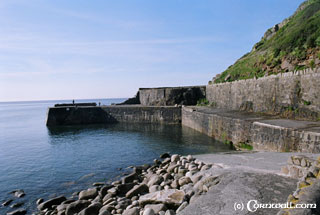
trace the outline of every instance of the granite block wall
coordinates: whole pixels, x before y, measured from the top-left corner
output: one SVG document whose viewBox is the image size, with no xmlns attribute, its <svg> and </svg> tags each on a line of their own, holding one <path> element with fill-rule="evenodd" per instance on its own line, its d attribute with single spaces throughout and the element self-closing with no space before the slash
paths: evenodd
<svg viewBox="0 0 320 215">
<path fill-rule="evenodd" d="M 149 123 L 172 124 L 177 124 L 181 123 L 181 107 L 145 107 L 133 105 L 118 105 L 116 106 L 88 107 L 54 107 L 48 109 L 46 126 L 76 125 L 99 124 L 121 122 Z"/>
<path fill-rule="evenodd" d="M 320 111 L 320 68 L 312 70 L 311 69 L 274 75 L 257 79 L 243 80 L 227 83 L 208 85 L 206 88 L 206 98 L 218 108 L 223 108 L 231 110 L 243 110 L 257 112 L 266 112 L 281 113 L 287 110 L 296 110 L 304 118 L 317 119 Z"/>
<path fill-rule="evenodd" d="M 205 98 L 206 86 L 192 86 L 188 87 L 175 87 L 153 88 L 139 88 L 140 103 L 141 105 L 150 106 L 163 106 L 184 105 L 196 105 L 199 99 Z"/>
</svg>

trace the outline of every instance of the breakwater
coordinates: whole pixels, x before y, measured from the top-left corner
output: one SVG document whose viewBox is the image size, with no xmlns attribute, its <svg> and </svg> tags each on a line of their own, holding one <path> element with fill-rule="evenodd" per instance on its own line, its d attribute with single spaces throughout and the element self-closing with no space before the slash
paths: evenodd
<svg viewBox="0 0 320 215">
<path fill-rule="evenodd" d="M 112 105 L 108 106 L 97 106 L 77 107 L 73 106 L 55 107 L 51 107 L 48 109 L 46 126 L 76 125 L 101 124 L 121 122 L 149 123 L 154 123 L 177 124 L 181 123 L 181 107 L 167 106 L 160 106 L 152 107 L 148 106 L 132 105 Z"/>
</svg>

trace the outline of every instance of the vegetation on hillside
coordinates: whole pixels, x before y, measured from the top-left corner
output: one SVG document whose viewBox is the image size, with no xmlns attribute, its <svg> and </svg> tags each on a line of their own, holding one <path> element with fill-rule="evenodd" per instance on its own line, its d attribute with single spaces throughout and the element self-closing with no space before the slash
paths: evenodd
<svg viewBox="0 0 320 215">
<path fill-rule="evenodd" d="M 295 13 L 290 17 L 282 22 L 267 30 L 260 42 L 255 44 L 251 52 L 246 54 L 238 60 L 220 75 L 216 76 L 214 83 L 230 82 L 236 80 L 247 79 L 256 77 L 257 78 L 274 74 L 307 68 L 313 68 L 320 65 L 320 0 L 308 0 L 301 4 Z"/>
</svg>

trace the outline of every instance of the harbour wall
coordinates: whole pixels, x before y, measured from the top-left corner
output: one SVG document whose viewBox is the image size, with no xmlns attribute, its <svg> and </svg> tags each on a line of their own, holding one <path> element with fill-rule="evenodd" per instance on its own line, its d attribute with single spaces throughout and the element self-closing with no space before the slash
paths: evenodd
<svg viewBox="0 0 320 215">
<path fill-rule="evenodd" d="M 240 146 L 243 144 L 252 145 L 254 150 L 265 151 L 271 151 L 286 152 L 293 151 L 315 153 L 320 153 L 320 122 L 297 121 L 285 119 L 273 119 L 266 116 L 233 111 L 227 111 L 224 109 L 214 109 L 203 107 L 182 107 L 182 125 L 192 128 L 216 139 L 228 143 L 232 143 L 236 146 Z"/>
<path fill-rule="evenodd" d="M 181 107 L 165 106 L 150 107 L 135 105 L 120 105 L 118 106 L 112 105 L 110 106 L 99 106 L 77 107 L 73 106 L 59 107 L 52 107 L 48 109 L 47 115 L 47 119 L 46 126 L 75 125 L 100 124 L 122 122 L 150 123 L 178 124 L 181 123 Z"/>
<path fill-rule="evenodd" d="M 310 69 L 273 75 L 257 79 L 242 80 L 226 83 L 207 85 L 206 90 L 206 98 L 213 106 L 230 110 L 240 110 L 256 112 L 266 112 L 275 113 L 292 112 L 302 118 L 314 120 L 318 120 L 320 109 L 320 68 L 315 69 Z"/>
<path fill-rule="evenodd" d="M 139 88 L 139 94 L 140 104 L 147 106 L 163 106 L 184 105 L 196 105 L 199 99 L 205 99 L 206 93 L 206 86 L 188 86 L 184 87 L 172 87 L 150 88 Z"/>
</svg>

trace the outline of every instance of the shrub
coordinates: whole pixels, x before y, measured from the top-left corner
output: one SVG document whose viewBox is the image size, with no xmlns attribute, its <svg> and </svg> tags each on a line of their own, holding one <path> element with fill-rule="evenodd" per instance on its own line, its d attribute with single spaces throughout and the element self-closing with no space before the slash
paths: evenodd
<svg viewBox="0 0 320 215">
<path fill-rule="evenodd" d="M 315 65 L 315 61 L 312 59 L 309 63 L 310 68 L 314 69 Z"/>
<path fill-rule="evenodd" d="M 320 36 L 315 40 L 315 44 L 318 46 L 320 46 Z"/>
<path fill-rule="evenodd" d="M 311 102 L 309 101 L 303 101 L 304 105 L 308 105 L 306 106 L 311 105 Z"/>
<path fill-rule="evenodd" d="M 205 106 L 209 105 L 209 101 L 205 98 L 201 98 L 203 99 L 199 99 L 197 102 L 197 106 Z"/>
</svg>

